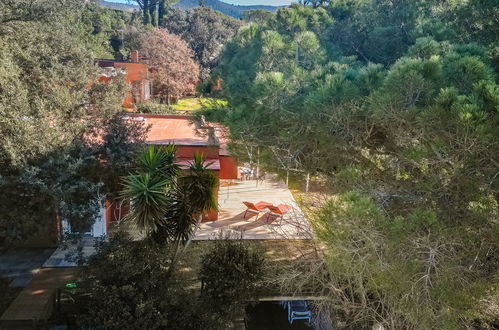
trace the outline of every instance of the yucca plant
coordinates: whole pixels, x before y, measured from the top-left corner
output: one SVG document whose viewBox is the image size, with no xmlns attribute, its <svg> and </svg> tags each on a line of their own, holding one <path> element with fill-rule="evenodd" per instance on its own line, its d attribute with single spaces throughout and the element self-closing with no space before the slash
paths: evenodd
<svg viewBox="0 0 499 330">
<path fill-rule="evenodd" d="M 170 179 L 154 177 L 151 173 L 141 173 L 143 174 L 131 175 L 124 178 L 124 189 L 122 192 L 122 197 L 130 202 L 130 211 L 125 220 L 132 221 L 138 229 L 147 233 L 155 232 L 166 223 L 164 216 L 167 210 L 169 202 L 167 194 L 167 187 L 172 183 Z"/>
<path fill-rule="evenodd" d="M 176 156 L 177 146 L 170 144 L 165 147 L 160 147 L 152 145 L 139 153 L 138 158 L 138 164 L 139 162 L 138 170 L 142 172 L 150 173 L 156 176 L 159 176 L 167 178 L 174 178 L 177 174 L 179 168 L 176 162 Z"/>
<path fill-rule="evenodd" d="M 219 179 L 216 174 L 208 168 L 214 163 L 212 162 L 207 163 L 204 157 L 201 153 L 195 153 L 194 158 L 187 172 L 182 176 L 180 184 L 192 209 L 192 213 L 195 214 L 201 213 L 205 211 L 210 211 L 217 210 L 218 206 L 215 191 L 219 183 Z"/>
<path fill-rule="evenodd" d="M 185 245 L 184 250 L 189 246 L 202 220 L 203 213 L 207 211 L 216 211 L 218 208 L 216 190 L 219 184 L 219 179 L 217 175 L 208 168 L 214 163 L 212 162 L 207 163 L 203 155 L 199 153 L 196 153 L 193 160 L 190 165 L 189 170 L 182 176 L 181 183 L 182 190 L 185 196 L 184 198 L 188 201 L 191 209 L 190 213 L 195 224 L 191 226 L 192 230 L 188 240 Z"/>
<path fill-rule="evenodd" d="M 176 146 L 172 145 L 165 147 L 159 147 L 151 145 L 139 153 L 138 158 L 137 174 L 132 174 L 124 178 L 123 182 L 124 188 L 122 192 L 122 198 L 130 201 L 130 212 L 127 216 L 126 220 L 133 222 L 138 229 L 149 234 L 156 232 L 165 225 L 165 220 L 164 216 L 168 209 L 169 199 L 168 193 L 175 181 L 178 169 L 176 162 Z"/>
<path fill-rule="evenodd" d="M 213 163 L 206 163 L 202 154 L 196 153 L 188 170 L 181 173 L 175 163 L 176 146 L 170 145 L 166 148 L 150 146 L 141 152 L 138 157 L 137 174 L 132 174 L 124 178 L 123 182 L 124 186 L 122 197 L 130 201 L 130 212 L 127 217 L 139 229 L 159 243 L 173 242 L 172 260 L 170 266 L 170 274 L 173 270 L 182 244 L 185 241 L 185 248 L 189 245 L 200 223 L 204 212 L 217 209 L 216 189 L 218 185 L 219 179 L 209 168 Z"/>
</svg>

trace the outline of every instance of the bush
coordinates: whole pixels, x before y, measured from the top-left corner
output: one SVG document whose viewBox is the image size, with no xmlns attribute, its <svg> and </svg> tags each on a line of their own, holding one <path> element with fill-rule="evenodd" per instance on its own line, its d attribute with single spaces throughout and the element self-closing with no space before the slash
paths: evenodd
<svg viewBox="0 0 499 330">
<path fill-rule="evenodd" d="M 150 101 L 149 101 L 141 103 L 137 107 L 137 111 L 138 113 L 151 114 L 174 114 L 175 110 L 170 106 L 166 104 L 163 104 Z"/>
<path fill-rule="evenodd" d="M 214 308 L 222 310 L 228 313 L 235 312 L 242 307 L 244 303 L 256 293 L 264 273 L 264 258 L 262 252 L 251 249 L 246 243 L 226 239 L 215 242 L 213 247 L 204 257 L 202 263 L 202 268 L 200 274 L 202 282 L 202 298 L 209 301 L 208 305 Z"/>
</svg>

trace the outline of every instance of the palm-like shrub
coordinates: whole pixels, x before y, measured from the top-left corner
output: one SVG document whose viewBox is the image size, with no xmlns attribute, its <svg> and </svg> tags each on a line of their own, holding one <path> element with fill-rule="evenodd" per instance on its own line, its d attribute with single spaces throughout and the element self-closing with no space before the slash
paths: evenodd
<svg viewBox="0 0 499 330">
<path fill-rule="evenodd" d="M 196 154 L 188 170 L 181 172 L 176 164 L 176 148 L 173 144 L 166 147 L 149 146 L 138 155 L 138 164 L 136 172 L 124 178 L 124 187 L 122 194 L 123 198 L 130 201 L 130 212 L 126 219 L 133 223 L 137 228 L 153 238 L 158 242 L 174 242 L 174 259 L 176 259 L 181 242 L 189 242 L 204 212 L 217 209 L 216 189 L 218 185 L 218 177 L 207 168 L 212 164 L 206 164 L 204 158 L 200 153 Z"/>
<path fill-rule="evenodd" d="M 141 173 L 143 174 L 130 175 L 124 179 L 124 184 L 125 188 L 122 193 L 122 196 L 129 201 L 131 206 L 130 211 L 126 219 L 132 221 L 139 230 L 149 233 L 155 232 L 165 223 L 164 214 L 168 204 L 168 198 L 166 194 L 167 188 L 170 181 L 167 179 L 159 179 L 150 173 Z"/>
<path fill-rule="evenodd" d="M 176 147 L 172 145 L 165 147 L 150 146 L 139 153 L 138 158 L 137 174 L 131 174 L 124 178 L 124 188 L 122 192 L 122 197 L 130 202 L 130 212 L 126 219 L 130 221 L 140 230 L 150 234 L 158 231 L 165 223 L 164 215 L 169 203 L 168 192 L 174 184 L 174 182 L 178 169 L 175 160 Z"/>
<path fill-rule="evenodd" d="M 188 171 L 181 177 L 180 184 L 185 199 L 188 200 L 192 208 L 192 214 L 198 214 L 204 211 L 217 210 L 217 200 L 214 191 L 218 187 L 219 179 L 213 172 L 208 169 L 213 163 L 206 164 L 204 158 L 200 153 L 196 153 Z"/>
<path fill-rule="evenodd" d="M 175 162 L 176 160 L 176 155 L 177 147 L 172 144 L 167 145 L 169 146 L 163 147 L 150 146 L 144 150 L 138 155 L 139 169 L 141 171 L 153 174 L 157 177 L 162 177 L 171 179 L 175 177 L 178 171 L 178 167 Z"/>
</svg>

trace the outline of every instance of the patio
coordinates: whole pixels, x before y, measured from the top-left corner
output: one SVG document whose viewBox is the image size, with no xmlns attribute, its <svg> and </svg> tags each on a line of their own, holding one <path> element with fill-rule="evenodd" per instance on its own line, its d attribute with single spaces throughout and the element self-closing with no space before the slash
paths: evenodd
<svg viewBox="0 0 499 330">
<path fill-rule="evenodd" d="M 196 234 L 194 240 L 203 240 L 216 239 L 227 236 L 232 238 L 253 239 L 312 239 L 312 231 L 310 226 L 291 193 L 284 183 L 268 178 L 264 180 L 257 180 L 223 182 L 219 191 L 219 220 L 202 223 Z M 243 219 L 246 208 L 242 201 L 254 202 L 265 201 L 275 205 L 284 204 L 291 205 L 294 209 L 280 218 L 271 217 L 268 221 L 266 211 L 257 214 L 248 213 Z"/>
<path fill-rule="evenodd" d="M 85 236 L 80 239 L 74 242 L 68 242 L 59 246 L 53 253 L 43 264 L 42 268 L 57 268 L 74 267 L 78 267 L 77 258 L 88 258 L 96 252 L 94 245 L 96 240 L 93 237 Z"/>
</svg>

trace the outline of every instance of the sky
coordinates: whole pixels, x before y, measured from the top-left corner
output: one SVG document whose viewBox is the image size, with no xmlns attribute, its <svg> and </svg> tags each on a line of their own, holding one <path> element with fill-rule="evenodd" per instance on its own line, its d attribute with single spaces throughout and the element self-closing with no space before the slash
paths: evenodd
<svg viewBox="0 0 499 330">
<path fill-rule="evenodd" d="M 241 5 L 272 5 L 276 6 L 283 5 L 287 5 L 291 3 L 292 1 L 290 0 L 221 0 L 221 1 L 232 4 Z M 107 1 L 115 2 L 128 3 L 128 1 L 126 0 L 109 0 Z M 293 2 L 295 2 L 298 0 L 294 0 Z"/>
<path fill-rule="evenodd" d="M 272 5 L 276 6 L 283 5 L 288 5 L 292 2 L 291 1 L 285 0 L 221 0 L 221 1 L 232 4 L 241 5 Z"/>
</svg>

